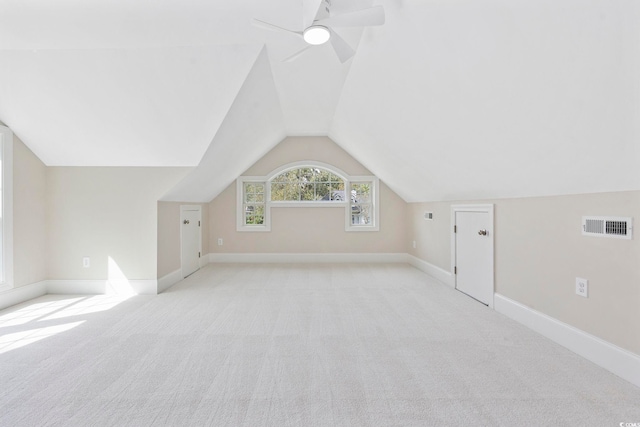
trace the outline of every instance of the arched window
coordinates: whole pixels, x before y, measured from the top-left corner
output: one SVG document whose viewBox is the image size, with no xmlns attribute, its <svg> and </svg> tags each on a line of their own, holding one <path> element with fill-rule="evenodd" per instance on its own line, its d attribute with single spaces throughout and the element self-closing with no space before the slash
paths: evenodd
<svg viewBox="0 0 640 427">
<path fill-rule="evenodd" d="M 378 231 L 378 179 L 372 176 L 364 176 L 352 177 L 330 165 L 314 162 L 297 162 L 277 169 L 265 177 L 240 176 L 237 182 L 237 231 L 270 231 L 271 207 L 345 207 L 345 231 Z"/>
<path fill-rule="evenodd" d="M 330 170 L 318 167 L 302 167 L 285 171 L 271 179 L 270 184 L 270 200 L 274 202 L 278 201 L 313 202 L 345 201 L 345 181 Z"/>
</svg>

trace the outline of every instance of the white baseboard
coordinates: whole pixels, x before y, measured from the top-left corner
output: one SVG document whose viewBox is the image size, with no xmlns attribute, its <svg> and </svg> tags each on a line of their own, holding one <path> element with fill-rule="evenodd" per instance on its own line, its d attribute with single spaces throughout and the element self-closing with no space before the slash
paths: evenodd
<svg viewBox="0 0 640 427">
<path fill-rule="evenodd" d="M 495 310 L 539 333 L 609 371 L 639 387 L 640 387 L 640 356 L 630 352 L 617 346 L 530 308 L 499 294 L 495 294 L 494 301 Z"/>
<path fill-rule="evenodd" d="M 15 288 L 9 289 L 0 293 L 0 310 L 47 294 L 47 281 L 42 281 L 31 284 Z"/>
<path fill-rule="evenodd" d="M 47 293 L 52 294 L 71 295 L 69 294 L 86 295 L 90 295 L 107 294 L 107 280 L 47 280 Z"/>
<path fill-rule="evenodd" d="M 407 254 L 408 261 L 411 265 L 427 274 L 445 284 L 451 287 L 455 287 L 455 283 L 453 275 L 449 272 L 443 269 L 418 258 L 412 255 Z"/>
<path fill-rule="evenodd" d="M 128 280 L 125 282 L 117 282 L 106 280 L 50 280 L 46 281 L 48 294 L 75 295 L 93 295 L 116 294 L 126 294 L 153 295 L 157 294 L 157 280 Z"/>
<path fill-rule="evenodd" d="M 137 280 L 128 280 L 128 284 L 135 295 L 158 295 L 158 281 L 155 279 L 139 279 Z"/>
<path fill-rule="evenodd" d="M 15 288 L 0 292 L 0 310 L 9 307 L 49 294 L 70 295 L 105 295 L 103 294 L 156 295 L 158 292 L 158 280 L 129 280 L 124 283 L 117 283 L 106 280 L 47 280 Z"/>
<path fill-rule="evenodd" d="M 407 263 L 407 253 L 209 253 L 209 259 L 211 263 L 337 263 Z"/>
<path fill-rule="evenodd" d="M 211 262 L 209 254 L 204 254 L 199 260 L 199 267 L 202 268 Z"/>
<path fill-rule="evenodd" d="M 182 269 L 180 268 L 168 274 L 159 279 L 158 280 L 158 288 L 157 290 L 159 294 L 165 291 L 169 288 L 183 279 L 182 274 Z M 208 260 L 208 255 L 207 258 Z"/>
</svg>

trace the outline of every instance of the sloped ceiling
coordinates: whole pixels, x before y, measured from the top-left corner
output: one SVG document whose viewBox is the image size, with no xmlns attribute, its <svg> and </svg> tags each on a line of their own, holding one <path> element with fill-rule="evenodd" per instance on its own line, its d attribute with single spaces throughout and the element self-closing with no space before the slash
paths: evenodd
<svg viewBox="0 0 640 427">
<path fill-rule="evenodd" d="M 284 121 L 275 85 L 266 83 L 273 81 L 266 49 L 264 49 L 256 61 L 213 140 L 198 166 L 162 198 L 163 201 L 177 201 L 208 202 L 220 193 L 259 158 L 265 154 L 285 137 L 284 128 Z"/>
<path fill-rule="evenodd" d="M 0 118 L 48 165 L 103 166 L 199 166 L 167 198 L 193 202 L 212 197 L 285 135 L 328 135 L 408 201 L 496 198 L 640 189 L 640 107 L 640 39 L 637 33 L 640 10 L 635 0 L 374 0 L 385 7 L 387 17 L 384 27 L 339 30 L 341 35 L 358 50 L 355 58 L 341 65 L 328 45 L 314 48 L 290 64 L 280 61 L 305 45 L 292 35 L 253 28 L 250 23 L 254 17 L 293 29 L 302 29 L 302 13 L 307 0 L 196 0 L 186 3 L 176 0 L 132 1 L 116 0 L 32 0 L 28 2 L 0 0 Z M 373 0 L 332 0 L 334 14 L 373 5 Z"/>
<path fill-rule="evenodd" d="M 387 24 L 376 31 L 365 34 L 347 80 L 329 135 L 408 201 L 455 200 L 550 195 L 640 189 L 639 94 L 639 69 L 638 3 L 630 1 L 561 1 L 446 1 L 404 2 L 403 8 L 387 8 Z"/>
<path fill-rule="evenodd" d="M 250 69 L 260 49 L 259 45 L 174 48 L 75 50 L 13 50 L 0 53 L 0 81 L 4 82 L 1 89 L 0 116 L 48 166 L 192 166 L 198 163 L 219 127 Z M 226 60 L 222 63 L 218 60 L 221 56 Z"/>
</svg>

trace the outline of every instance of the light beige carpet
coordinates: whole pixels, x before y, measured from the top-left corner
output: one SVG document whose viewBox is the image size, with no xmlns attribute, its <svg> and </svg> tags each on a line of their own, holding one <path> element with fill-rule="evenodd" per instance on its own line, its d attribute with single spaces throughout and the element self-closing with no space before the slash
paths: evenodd
<svg viewBox="0 0 640 427">
<path fill-rule="evenodd" d="M 159 296 L 136 296 L 125 300 L 107 296 L 47 296 L 0 312 L 0 426 L 205 426 L 614 426 L 640 421 L 640 389 L 406 265 L 210 265 Z"/>
</svg>

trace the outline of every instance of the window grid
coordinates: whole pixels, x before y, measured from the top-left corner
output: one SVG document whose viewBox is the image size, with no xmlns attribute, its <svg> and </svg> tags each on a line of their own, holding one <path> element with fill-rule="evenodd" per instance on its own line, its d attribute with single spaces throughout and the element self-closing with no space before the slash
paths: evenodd
<svg viewBox="0 0 640 427">
<path fill-rule="evenodd" d="M 378 180 L 373 176 L 350 176 L 329 165 L 320 163 L 310 164 L 302 162 L 296 162 L 282 167 L 265 176 L 243 176 L 237 179 L 237 231 L 266 232 L 271 231 L 271 208 L 324 207 L 330 208 L 337 207 L 344 209 L 345 231 L 379 231 Z"/>
<path fill-rule="evenodd" d="M 373 222 L 373 215 L 372 192 L 373 182 L 351 182 L 351 226 L 370 226 Z"/>
<path fill-rule="evenodd" d="M 244 225 L 263 225 L 265 218 L 265 184 L 256 182 L 245 182 L 243 186 L 243 219 Z"/>
<path fill-rule="evenodd" d="M 344 180 L 327 170 L 322 168 L 305 167 L 303 168 L 291 169 L 280 174 L 271 180 L 271 196 L 270 201 L 277 202 L 321 202 L 344 201 L 345 197 L 345 184 Z"/>
</svg>

